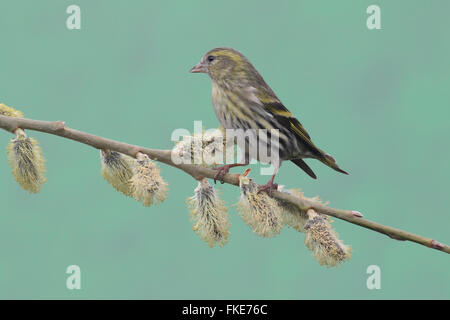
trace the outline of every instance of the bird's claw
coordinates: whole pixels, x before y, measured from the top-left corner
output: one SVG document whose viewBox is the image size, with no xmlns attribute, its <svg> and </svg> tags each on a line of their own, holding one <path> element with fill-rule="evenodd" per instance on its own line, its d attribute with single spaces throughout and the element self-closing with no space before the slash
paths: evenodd
<svg viewBox="0 0 450 320">
<path fill-rule="evenodd" d="M 225 165 L 221 167 L 212 168 L 213 170 L 217 170 L 216 174 L 215 174 L 213 179 L 215 184 L 217 179 L 218 180 L 222 183 L 220 184 L 224 184 L 224 177 L 229 171 L 230 167 L 229 165 Z"/>
<path fill-rule="evenodd" d="M 266 191 L 269 195 L 271 198 L 273 190 L 277 190 L 278 188 L 278 184 L 271 182 L 270 182 L 264 185 L 258 186 L 258 193 L 263 192 L 261 191 Z"/>
</svg>

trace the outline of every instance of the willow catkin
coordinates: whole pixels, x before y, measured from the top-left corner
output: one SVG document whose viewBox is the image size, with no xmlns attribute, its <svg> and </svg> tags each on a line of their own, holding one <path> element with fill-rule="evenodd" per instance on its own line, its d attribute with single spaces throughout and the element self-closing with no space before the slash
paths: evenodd
<svg viewBox="0 0 450 320">
<path fill-rule="evenodd" d="M 127 196 L 131 196 L 132 194 L 130 180 L 133 175 L 133 168 L 135 165 L 135 160 L 133 158 L 115 151 L 107 150 L 100 150 L 101 164 L 101 173 L 105 180 L 109 183 L 118 191 L 122 193 Z"/>
<path fill-rule="evenodd" d="M 305 232 L 304 228 L 308 218 L 307 214 L 296 205 L 290 202 L 277 199 L 278 205 L 282 208 L 281 213 L 282 211 L 281 217 L 283 224 L 287 225 L 293 228 L 299 232 Z M 290 195 L 300 198 L 300 199 L 304 197 L 303 193 L 300 189 L 296 189 L 284 190 L 280 185 L 281 189 L 278 191 L 284 192 Z"/>
<path fill-rule="evenodd" d="M 222 247 L 228 242 L 230 223 L 224 201 L 220 199 L 213 186 L 212 187 L 206 179 L 202 179 L 194 191 L 194 195 L 187 199 L 188 208 L 190 209 L 190 217 L 193 222 L 193 230 L 211 247 L 216 245 Z"/>
<path fill-rule="evenodd" d="M 16 137 L 10 140 L 7 149 L 7 153 L 8 161 L 11 167 L 14 178 L 24 189 L 32 193 L 38 193 L 41 189 L 42 185 L 48 180 L 45 177 L 45 160 L 43 156 L 42 151 L 37 140 L 26 136 L 25 132 L 21 129 L 16 129 Z"/>
<path fill-rule="evenodd" d="M 241 196 L 237 206 L 238 211 L 244 222 L 252 228 L 254 232 L 263 237 L 272 237 L 280 233 L 283 226 L 281 215 L 281 209 L 277 202 L 265 192 L 258 192 L 258 185 L 244 174 L 239 177 L 239 183 L 241 191 Z"/>
<path fill-rule="evenodd" d="M 162 202 L 167 198 L 168 184 L 161 178 L 159 167 L 146 155 L 138 152 L 136 164 L 133 168 L 133 175 L 130 181 L 131 185 L 132 195 L 137 201 L 142 201 L 143 206 L 149 206 L 153 204 L 157 204 Z"/>
<path fill-rule="evenodd" d="M 22 112 L 15 109 L 4 104 L 0 104 L 0 115 L 12 117 L 23 118 L 23 114 Z"/>
<path fill-rule="evenodd" d="M 333 229 L 326 217 L 317 213 L 310 208 L 307 212 L 308 218 L 305 228 L 306 237 L 305 238 L 305 246 L 312 251 L 314 258 L 318 261 L 320 265 L 324 265 L 328 267 L 333 267 L 351 258 L 351 247 L 346 245 L 339 239 L 337 234 Z"/>
<path fill-rule="evenodd" d="M 176 144 L 172 150 L 172 158 L 175 158 L 184 163 L 195 164 L 205 167 L 211 167 L 216 165 L 225 163 L 226 159 L 226 152 L 230 152 L 234 157 L 234 150 L 230 144 L 228 147 L 224 135 L 225 133 L 220 129 L 216 129 L 214 130 L 209 130 L 189 136 L 184 136 L 182 140 L 176 143 Z"/>
</svg>

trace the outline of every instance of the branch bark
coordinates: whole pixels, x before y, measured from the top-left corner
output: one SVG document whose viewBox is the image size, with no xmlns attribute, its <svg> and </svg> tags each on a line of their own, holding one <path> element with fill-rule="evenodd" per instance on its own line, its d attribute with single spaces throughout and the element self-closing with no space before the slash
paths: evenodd
<svg viewBox="0 0 450 320">
<path fill-rule="evenodd" d="M 60 121 L 53 122 L 11 117 L 0 115 L 0 128 L 13 133 L 19 128 L 43 132 L 69 139 L 88 145 L 97 149 L 107 149 L 119 152 L 134 157 L 140 152 L 144 153 L 154 160 L 182 170 L 197 180 L 204 178 L 212 179 L 216 173 L 213 170 L 195 165 L 189 164 L 175 164 L 171 158 L 171 150 L 163 150 L 146 148 L 109 139 L 73 129 L 66 126 L 64 122 Z M 386 235 L 396 240 L 415 242 L 424 246 L 445 252 L 450 254 L 450 247 L 433 239 L 414 234 L 409 232 L 377 223 L 363 218 L 359 212 L 332 208 L 307 198 L 299 198 L 280 191 L 273 191 L 273 197 L 285 201 L 292 203 L 305 212 L 309 209 L 313 209 L 320 213 L 344 220 L 351 223 Z M 227 174 L 223 177 L 225 183 L 237 186 L 239 185 L 239 174 Z"/>
</svg>

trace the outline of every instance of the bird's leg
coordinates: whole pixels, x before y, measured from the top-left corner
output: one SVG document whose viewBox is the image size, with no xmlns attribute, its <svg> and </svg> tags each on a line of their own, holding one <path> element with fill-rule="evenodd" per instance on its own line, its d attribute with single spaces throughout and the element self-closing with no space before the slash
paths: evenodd
<svg viewBox="0 0 450 320">
<path fill-rule="evenodd" d="M 230 168 L 236 167 L 239 166 L 245 166 L 249 164 L 247 163 L 238 163 L 234 164 L 229 164 L 219 167 L 212 168 L 213 170 L 217 170 L 216 174 L 214 176 L 214 182 L 215 184 L 217 179 L 218 180 L 223 184 L 224 182 L 223 177 L 224 179 L 224 175 L 228 173 Z"/>
<path fill-rule="evenodd" d="M 273 182 L 276 175 L 276 173 L 274 173 L 270 179 L 267 184 L 259 186 L 258 189 L 258 193 L 262 191 L 267 191 L 272 198 L 272 191 L 278 189 L 278 184 L 274 183 Z"/>
<path fill-rule="evenodd" d="M 274 167 L 274 171 L 272 176 L 268 182 L 267 184 L 259 186 L 258 189 L 258 193 L 262 191 L 266 191 L 268 192 L 270 197 L 272 197 L 272 191 L 278 189 L 278 184 L 273 183 L 275 177 L 278 171 L 280 166 L 281 166 L 281 162 L 277 161 L 276 162 L 272 162 L 272 164 Z"/>
</svg>

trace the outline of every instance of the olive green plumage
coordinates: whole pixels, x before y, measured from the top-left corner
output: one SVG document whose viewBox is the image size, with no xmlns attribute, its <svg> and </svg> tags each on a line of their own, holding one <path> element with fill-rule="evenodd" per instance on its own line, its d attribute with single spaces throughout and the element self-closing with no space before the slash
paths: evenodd
<svg viewBox="0 0 450 320">
<path fill-rule="evenodd" d="M 220 47 L 209 51 L 191 71 L 207 73 L 212 81 L 212 96 L 213 106 L 217 117 L 224 129 L 264 129 L 268 130 L 277 129 L 279 133 L 279 163 L 272 163 L 277 171 L 283 160 L 291 160 L 311 177 L 316 178 L 315 174 L 302 159 L 311 158 L 318 160 L 337 171 L 345 173 L 336 163 L 335 159 L 317 147 L 312 141 L 310 136 L 304 127 L 282 103 L 255 68 L 240 52 L 230 48 Z M 255 144 L 246 148 L 256 148 Z"/>
</svg>

